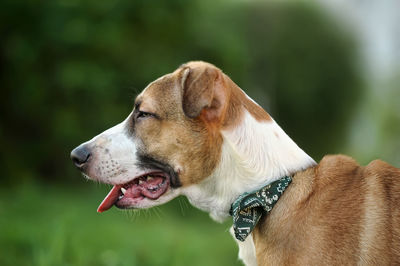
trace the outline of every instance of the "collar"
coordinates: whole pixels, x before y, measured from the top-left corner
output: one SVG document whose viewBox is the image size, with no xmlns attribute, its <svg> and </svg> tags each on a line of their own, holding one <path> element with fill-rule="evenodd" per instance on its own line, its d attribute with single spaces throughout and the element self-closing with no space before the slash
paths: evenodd
<svg viewBox="0 0 400 266">
<path fill-rule="evenodd" d="M 291 182 L 293 178 L 286 176 L 269 184 L 258 190 L 240 195 L 239 198 L 234 201 L 229 212 L 233 219 L 233 227 L 236 238 L 241 241 L 244 241 L 254 228 L 263 214 L 268 215 L 280 197 Z"/>
</svg>

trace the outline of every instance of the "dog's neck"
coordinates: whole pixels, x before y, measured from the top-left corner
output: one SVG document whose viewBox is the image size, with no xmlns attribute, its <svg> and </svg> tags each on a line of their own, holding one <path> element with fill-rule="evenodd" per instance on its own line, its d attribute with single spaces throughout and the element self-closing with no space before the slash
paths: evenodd
<svg viewBox="0 0 400 266">
<path fill-rule="evenodd" d="M 297 172 L 308 168 L 315 165 L 315 161 L 302 150 L 296 144 L 279 126 L 274 120 L 262 121 L 258 121 L 246 112 L 241 124 L 236 128 L 222 132 L 223 140 L 221 159 L 219 164 L 212 175 L 201 183 L 187 188 L 183 192 L 188 198 L 193 205 L 205 211 L 209 212 L 212 218 L 218 221 L 223 221 L 228 215 L 229 210 L 232 203 L 238 196 L 245 192 L 251 192 L 286 175 L 292 175 Z"/>
</svg>

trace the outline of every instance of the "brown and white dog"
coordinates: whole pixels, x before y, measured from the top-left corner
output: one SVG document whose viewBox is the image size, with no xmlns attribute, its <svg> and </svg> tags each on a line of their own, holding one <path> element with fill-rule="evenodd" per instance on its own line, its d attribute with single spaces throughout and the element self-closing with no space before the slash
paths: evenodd
<svg viewBox="0 0 400 266">
<path fill-rule="evenodd" d="M 99 213 L 115 205 L 119 208 L 147 208 L 162 204 L 180 195 L 185 195 L 193 205 L 209 213 L 214 220 L 221 221 L 228 217 L 231 204 L 242 193 L 256 190 L 284 176 L 292 176 L 293 181 L 267 218 L 262 218 L 250 236 L 243 242 L 239 242 L 239 257 L 248 265 L 400 265 L 400 170 L 380 161 L 375 161 L 363 168 L 347 156 L 327 156 L 318 164 L 292 141 L 271 117 L 218 68 L 206 62 L 190 62 L 149 84 L 136 99 L 133 111 L 123 122 L 97 136 L 73 150 L 71 156 L 77 167 L 90 179 L 115 185 L 98 208 Z"/>
</svg>

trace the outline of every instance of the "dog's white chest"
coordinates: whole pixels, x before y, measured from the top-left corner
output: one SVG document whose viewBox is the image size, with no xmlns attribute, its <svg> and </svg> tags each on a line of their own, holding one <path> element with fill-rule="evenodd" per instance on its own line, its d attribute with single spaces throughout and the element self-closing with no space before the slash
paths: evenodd
<svg viewBox="0 0 400 266">
<path fill-rule="evenodd" d="M 243 262 L 246 266 L 257 266 L 256 254 L 255 250 L 255 246 L 253 241 L 252 234 L 249 235 L 244 242 L 239 241 L 235 238 L 233 228 L 232 226 L 229 231 L 237 243 L 239 248 L 239 252 L 238 256 Z"/>
</svg>

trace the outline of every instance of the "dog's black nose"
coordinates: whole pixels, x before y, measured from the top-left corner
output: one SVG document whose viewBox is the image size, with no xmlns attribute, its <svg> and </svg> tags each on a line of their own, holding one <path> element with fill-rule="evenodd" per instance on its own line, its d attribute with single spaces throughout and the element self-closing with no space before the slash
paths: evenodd
<svg viewBox="0 0 400 266">
<path fill-rule="evenodd" d="M 71 158 L 76 167 L 81 170 L 88 161 L 91 156 L 91 152 L 87 145 L 81 145 L 71 151 Z"/>
</svg>

